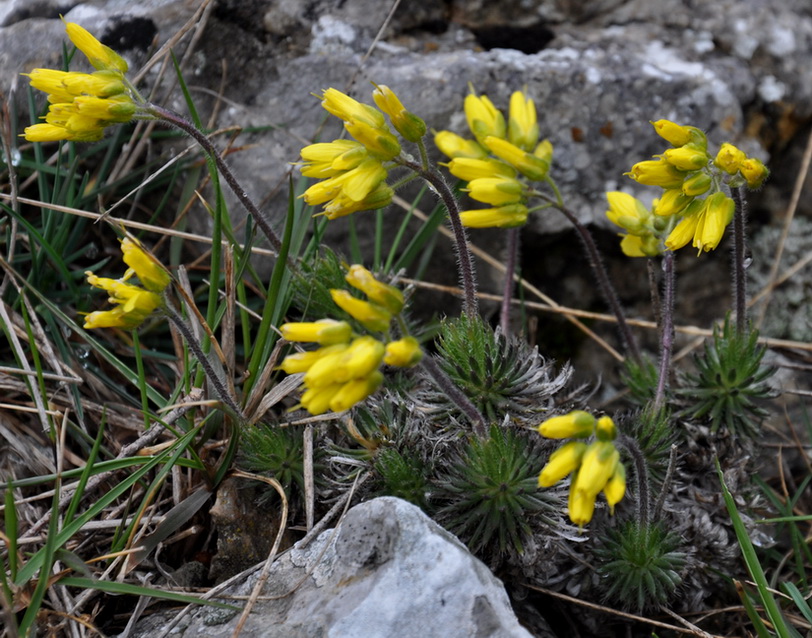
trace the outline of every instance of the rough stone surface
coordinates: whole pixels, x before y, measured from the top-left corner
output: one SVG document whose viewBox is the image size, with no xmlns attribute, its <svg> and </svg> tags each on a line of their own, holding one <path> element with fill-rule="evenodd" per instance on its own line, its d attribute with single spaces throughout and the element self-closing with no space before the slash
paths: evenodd
<svg viewBox="0 0 812 638">
<path fill-rule="evenodd" d="M 530 637 L 514 617 L 503 584 L 453 536 L 438 526 L 418 508 L 400 499 L 384 496 L 353 507 L 336 530 L 327 530 L 305 548 L 295 546 L 275 562 L 262 595 L 278 600 L 259 600 L 241 633 L 244 638 L 365 638 L 391 636 L 414 638 Z M 203 607 L 172 631 L 172 636 L 230 636 L 238 617 Z M 172 616 L 161 614 L 140 622 L 134 636 L 155 638 Z M 255 576 L 228 593 L 246 596 L 255 582 Z"/>
</svg>

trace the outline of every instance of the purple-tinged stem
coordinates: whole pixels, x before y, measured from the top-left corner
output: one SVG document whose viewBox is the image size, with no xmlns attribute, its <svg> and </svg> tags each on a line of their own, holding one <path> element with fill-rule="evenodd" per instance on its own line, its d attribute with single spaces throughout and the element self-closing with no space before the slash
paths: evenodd
<svg viewBox="0 0 812 638">
<path fill-rule="evenodd" d="M 505 275 L 500 317 L 500 325 L 502 331 L 506 336 L 510 334 L 510 310 L 514 285 L 514 275 L 518 258 L 519 244 L 520 228 L 517 227 L 508 229 L 507 259 L 505 267 Z"/>
<path fill-rule="evenodd" d="M 655 414 L 659 412 L 663 405 L 665 397 L 665 391 L 670 370 L 671 359 L 674 337 L 674 327 L 673 318 L 675 295 L 675 259 L 673 251 L 666 250 L 663 256 L 664 288 L 662 297 L 660 333 L 661 345 L 658 382 L 653 406 Z"/>
<path fill-rule="evenodd" d="M 746 210 L 745 201 L 741 187 L 731 189 L 732 198 L 735 204 L 735 209 L 733 219 L 733 271 L 734 297 L 737 330 L 739 334 L 744 333 L 747 327 L 746 290 L 746 240 L 745 236 L 746 216 Z"/>
</svg>

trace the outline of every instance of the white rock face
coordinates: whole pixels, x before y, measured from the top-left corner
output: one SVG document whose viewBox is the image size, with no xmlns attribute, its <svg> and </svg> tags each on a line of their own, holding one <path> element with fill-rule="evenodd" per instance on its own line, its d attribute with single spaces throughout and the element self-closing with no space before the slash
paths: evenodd
<svg viewBox="0 0 812 638">
<path fill-rule="evenodd" d="M 262 597 L 280 596 L 294 590 L 290 595 L 257 603 L 241 634 L 242 638 L 419 638 L 528 637 L 532 635 L 519 625 L 502 584 L 485 565 L 471 555 L 457 539 L 430 520 L 420 509 L 398 498 L 381 497 L 353 507 L 337 529 L 325 531 L 305 549 L 295 547 L 280 558 L 273 567 Z M 190 621 L 170 631 L 172 636 L 229 636 L 238 617 L 223 619 L 219 610 L 198 610 Z M 152 619 L 140 626 L 135 635 L 155 637 L 167 620 Z M 231 593 L 245 595 L 253 584 L 252 580 Z M 305 574 L 304 583 L 295 588 Z"/>
</svg>

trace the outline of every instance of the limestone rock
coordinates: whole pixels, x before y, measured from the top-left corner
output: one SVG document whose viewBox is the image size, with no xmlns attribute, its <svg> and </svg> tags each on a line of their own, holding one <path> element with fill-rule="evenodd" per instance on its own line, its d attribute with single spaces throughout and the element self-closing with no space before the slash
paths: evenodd
<svg viewBox="0 0 812 638">
<path fill-rule="evenodd" d="M 391 636 L 411 638 L 531 637 L 517 622 L 502 583 L 453 536 L 434 523 L 417 507 L 394 497 L 382 497 L 361 504 L 351 509 L 336 530 L 326 530 L 306 547 L 295 546 L 274 563 L 261 600 L 256 604 L 241 634 L 245 638 L 367 638 Z M 202 607 L 172 631 L 172 636 L 230 636 L 238 617 Z M 140 622 L 134 636 L 155 637 L 171 615 L 159 614 Z M 228 593 L 247 596 L 255 581 L 255 576 Z"/>
</svg>

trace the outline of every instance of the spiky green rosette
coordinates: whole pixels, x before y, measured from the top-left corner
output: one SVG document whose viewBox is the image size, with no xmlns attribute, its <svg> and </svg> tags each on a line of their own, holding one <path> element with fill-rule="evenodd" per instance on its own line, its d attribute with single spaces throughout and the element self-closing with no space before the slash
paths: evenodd
<svg viewBox="0 0 812 638">
<path fill-rule="evenodd" d="M 472 402 L 488 422 L 501 422 L 506 414 L 524 423 L 531 423 L 549 407 L 551 398 L 565 386 L 571 375 L 571 368 L 566 364 L 556 376 L 552 363 L 544 359 L 522 339 L 507 337 L 498 330 L 495 331 L 480 318 L 464 315 L 443 322 L 438 340 L 438 362 L 442 369 Z M 429 380 L 428 389 L 420 396 L 422 407 L 434 414 L 455 414 L 457 409 L 441 389 Z"/>
<path fill-rule="evenodd" d="M 487 439 L 473 438 L 452 456 L 448 463 L 447 470 L 435 480 L 436 498 L 442 505 L 435 518 L 448 529 L 456 534 L 477 554 L 503 555 L 510 550 L 520 553 L 537 524 L 546 523 L 554 526 L 553 522 L 564 509 L 564 498 L 561 493 L 538 490 L 538 477 L 544 456 L 540 453 L 537 434 L 493 425 Z"/>
<path fill-rule="evenodd" d="M 607 600 L 624 608 L 641 612 L 667 604 L 682 580 L 680 573 L 686 562 L 686 555 L 678 550 L 681 541 L 677 535 L 665 531 L 660 521 L 647 525 L 634 520 L 629 520 L 608 531 L 603 546 L 594 551 L 601 562 L 598 568 L 601 588 Z"/>
<path fill-rule="evenodd" d="M 715 329 L 712 342 L 706 343 L 704 352 L 694 358 L 698 370 L 697 374 L 686 374 L 677 393 L 689 404 L 682 413 L 697 421 L 708 420 L 712 432 L 717 432 L 723 425 L 730 433 L 745 435 L 752 438 L 757 434 L 761 421 L 768 413 L 755 402 L 772 397 L 775 393 L 766 382 L 775 372 L 775 368 L 760 365 L 767 348 L 758 344 L 758 332 L 753 330 L 740 334 L 728 315 L 721 329 Z"/>
<path fill-rule="evenodd" d="M 623 362 L 623 368 L 620 373 L 623 382 L 628 389 L 630 398 L 633 403 L 642 407 L 654 399 L 658 381 L 658 372 L 654 363 L 648 358 L 644 356 L 639 362 L 632 357 L 627 357 Z"/>
<path fill-rule="evenodd" d="M 655 482 L 657 486 L 661 485 L 667 471 L 671 452 L 671 447 L 677 438 L 677 430 L 672 422 L 671 415 L 665 408 L 657 411 L 649 408 L 622 415 L 616 418 L 619 429 L 624 432 L 627 439 L 633 439 L 645 460 L 650 479 Z"/>
<path fill-rule="evenodd" d="M 294 499 L 304 494 L 304 458 L 302 433 L 300 429 L 273 427 L 262 424 L 255 427 L 246 427 L 241 434 L 242 439 L 240 452 L 239 465 L 246 470 L 273 477 L 282 485 L 289 499 Z M 269 487 L 268 497 L 275 495 L 276 491 Z"/>
</svg>

